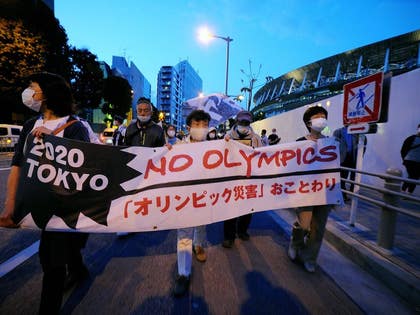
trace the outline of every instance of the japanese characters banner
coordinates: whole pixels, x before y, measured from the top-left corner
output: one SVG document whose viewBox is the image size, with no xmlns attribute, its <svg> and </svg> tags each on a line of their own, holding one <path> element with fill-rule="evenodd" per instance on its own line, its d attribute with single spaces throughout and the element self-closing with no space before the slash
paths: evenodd
<svg viewBox="0 0 420 315">
<path fill-rule="evenodd" d="M 251 213 L 273 209 L 341 203 L 338 143 L 330 138 L 314 141 L 302 141 L 254 149 L 233 140 L 227 141 L 223 140 L 175 145 L 171 148 L 117 147 L 87 143 L 46 135 L 43 140 L 28 137 L 24 162 L 19 182 L 15 220 L 25 227 L 88 232 L 127 232 L 164 230 L 208 224 Z"/>
</svg>

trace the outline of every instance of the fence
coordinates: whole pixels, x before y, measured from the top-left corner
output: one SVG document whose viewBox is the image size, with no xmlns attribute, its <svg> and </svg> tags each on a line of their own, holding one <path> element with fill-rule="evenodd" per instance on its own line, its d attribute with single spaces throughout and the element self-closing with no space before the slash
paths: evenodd
<svg viewBox="0 0 420 315">
<path fill-rule="evenodd" d="M 386 172 L 388 174 L 383 174 L 364 171 L 343 167 L 341 169 L 365 175 L 377 177 L 384 180 L 384 187 L 379 187 L 342 178 L 343 182 L 354 184 L 354 192 L 344 189 L 343 192 L 353 197 L 351 207 L 349 224 L 354 227 L 356 221 L 358 201 L 360 199 L 380 207 L 381 209 L 381 216 L 378 229 L 377 242 L 378 246 L 389 250 L 393 248 L 396 220 L 398 213 L 409 216 L 416 219 L 420 219 L 420 212 L 410 209 L 406 209 L 399 206 L 400 197 L 418 203 L 420 209 L 420 198 L 407 194 L 401 192 L 401 185 L 403 181 L 411 184 L 420 185 L 420 181 L 401 177 L 401 170 L 389 168 Z M 376 199 L 359 193 L 361 187 L 381 193 L 382 200 Z"/>
</svg>

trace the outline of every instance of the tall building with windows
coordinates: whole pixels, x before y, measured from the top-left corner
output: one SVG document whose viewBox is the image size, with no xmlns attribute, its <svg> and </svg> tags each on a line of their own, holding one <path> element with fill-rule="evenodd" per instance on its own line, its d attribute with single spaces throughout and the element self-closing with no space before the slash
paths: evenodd
<svg viewBox="0 0 420 315">
<path fill-rule="evenodd" d="M 141 97 L 151 98 L 151 86 L 149 82 L 133 62 L 130 62 L 129 66 L 125 58 L 126 57 L 117 56 L 113 56 L 112 63 L 112 71 L 114 75 L 119 76 L 124 78 L 128 81 L 131 86 L 133 91 L 132 107 L 132 111 L 133 117 L 131 118 L 136 118 L 137 114 L 136 110 L 136 106 L 137 100 Z"/>
<path fill-rule="evenodd" d="M 164 113 L 165 117 L 164 121 L 167 124 L 173 124 L 179 129 L 185 129 L 185 118 L 182 106 L 183 102 L 191 98 L 197 97 L 202 90 L 202 80 L 195 70 L 191 66 L 188 61 L 185 60 L 174 66 L 162 66 L 159 72 L 157 83 L 157 108 Z"/>
</svg>

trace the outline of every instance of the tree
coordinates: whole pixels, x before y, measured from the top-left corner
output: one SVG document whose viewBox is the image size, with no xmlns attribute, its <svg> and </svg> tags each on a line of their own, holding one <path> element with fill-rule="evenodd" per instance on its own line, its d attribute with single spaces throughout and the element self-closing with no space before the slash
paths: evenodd
<svg viewBox="0 0 420 315">
<path fill-rule="evenodd" d="M 41 1 L 25 1 L 24 5 L 19 1 L 2 2 L 0 22 L 0 101 L 3 120 L 18 122 L 22 122 L 29 116 L 33 114 L 22 105 L 20 94 L 26 83 L 26 76 L 34 72 L 47 71 L 59 74 L 68 79 L 70 78 L 70 65 L 68 53 L 67 36 L 64 30 L 59 24 L 52 11 Z"/>
<path fill-rule="evenodd" d="M 103 113 L 113 116 L 118 115 L 125 117 L 127 112 L 131 109 L 132 95 L 132 88 L 126 79 L 116 76 L 111 76 L 106 79 L 104 83 L 103 96 L 105 103 L 102 108 Z"/>
<path fill-rule="evenodd" d="M 22 105 L 20 94 L 24 85 L 24 78 L 32 73 L 44 70 L 46 61 L 46 45 L 42 37 L 33 33 L 19 20 L 9 20 L 0 18 L 0 40 L 2 49 L 0 51 L 0 100 L 2 116 L 7 118 L 10 122 L 18 120 L 17 115 L 12 116 L 13 112 L 23 117 L 22 113 L 29 114 Z"/>
<path fill-rule="evenodd" d="M 102 97 L 102 92 L 104 83 L 103 74 L 96 56 L 86 49 L 78 49 L 73 46 L 70 50 L 70 60 L 72 67 L 70 78 L 74 98 L 79 109 L 89 108 L 91 109 L 99 107 Z"/>
</svg>

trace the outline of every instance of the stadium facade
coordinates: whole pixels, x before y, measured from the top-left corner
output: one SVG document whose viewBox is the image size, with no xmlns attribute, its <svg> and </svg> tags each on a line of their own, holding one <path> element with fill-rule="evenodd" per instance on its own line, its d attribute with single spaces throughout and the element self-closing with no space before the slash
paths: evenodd
<svg viewBox="0 0 420 315">
<path fill-rule="evenodd" d="M 380 71 L 386 72 L 391 71 L 394 76 L 418 68 L 420 64 L 420 30 L 418 30 L 338 54 L 304 66 L 282 75 L 275 79 L 270 80 L 260 89 L 256 92 L 253 100 L 255 105 L 252 111 L 257 119 L 266 118 L 312 103 L 343 93 L 343 85 L 353 81 Z"/>
<path fill-rule="evenodd" d="M 257 104 L 252 111 L 258 120 L 251 125 L 258 134 L 265 128 L 269 134 L 272 128 L 276 128 L 282 143 L 292 142 L 306 134 L 307 130 L 302 120 L 303 114 L 307 107 L 316 105 L 322 106 L 328 110 L 328 127 L 322 132 L 330 137 L 334 130 L 343 126 L 343 85 L 368 75 L 381 71 L 392 74 L 390 86 L 387 121 L 378 124 L 377 132 L 366 135 L 368 141 L 362 169 L 370 172 L 383 173 L 390 168 L 401 170 L 406 176 L 400 153 L 401 145 L 406 137 L 416 133 L 420 118 L 420 58 L 419 54 L 420 30 L 359 48 L 318 61 L 290 72 L 265 84 L 256 94 L 254 99 Z M 372 184 L 383 184 L 377 179 L 362 176 L 362 181 Z M 416 189 L 416 194 L 420 194 L 420 189 Z"/>
</svg>

